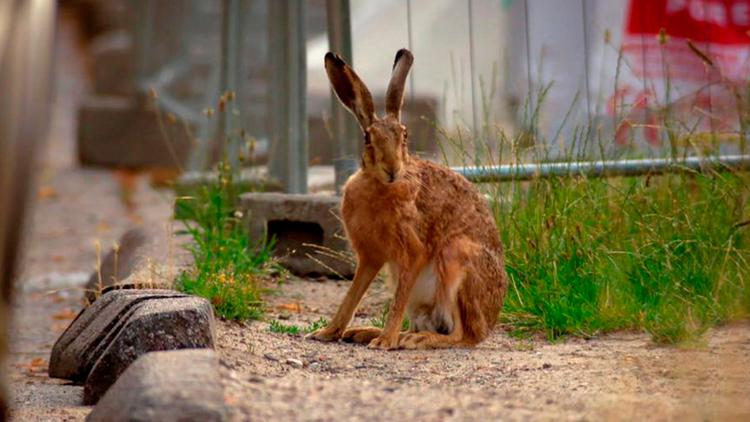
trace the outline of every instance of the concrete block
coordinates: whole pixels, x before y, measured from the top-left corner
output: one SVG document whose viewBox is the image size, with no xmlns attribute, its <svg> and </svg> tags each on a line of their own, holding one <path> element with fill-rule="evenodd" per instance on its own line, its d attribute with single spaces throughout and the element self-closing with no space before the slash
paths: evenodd
<svg viewBox="0 0 750 422">
<path fill-rule="evenodd" d="M 245 216 L 246 225 L 252 238 L 259 238 L 267 234 L 276 240 L 275 254 L 284 266 L 294 273 L 300 275 L 338 275 L 350 278 L 354 270 L 353 260 L 340 217 L 340 197 L 323 195 L 268 193 L 247 193 L 240 196 L 240 206 Z"/>
<path fill-rule="evenodd" d="M 182 124 L 169 124 L 165 120 L 160 128 L 157 113 L 141 105 L 135 100 L 114 96 L 91 96 L 85 100 L 79 112 L 78 152 L 81 163 L 87 165 L 137 167 L 155 166 L 160 167 L 176 167 L 178 163 L 185 166 L 192 143 Z"/>
<path fill-rule="evenodd" d="M 97 422 L 156 421 L 160 422 L 181 421 L 222 421 L 227 419 L 227 409 L 225 404 L 218 357 L 211 349 L 191 349 L 187 350 L 153 352 L 145 354 L 133 363 L 107 392 L 85 420 L 89 422 Z"/>
<path fill-rule="evenodd" d="M 109 336 L 120 329 L 126 321 L 128 316 L 133 309 L 139 306 L 145 301 L 163 298 L 186 297 L 186 295 L 175 291 L 163 290 L 115 290 L 104 295 L 92 305 L 82 310 L 76 318 L 58 339 L 52 349 L 48 371 L 51 377 L 66 379 L 81 383 L 86 379 L 94 364 L 108 344 Z"/>
<path fill-rule="evenodd" d="M 135 96 L 134 59 L 131 34 L 123 30 L 107 32 L 96 37 L 91 44 L 90 51 L 92 56 L 94 92 L 98 95 Z"/>
<path fill-rule="evenodd" d="M 89 372 L 84 385 L 83 404 L 95 404 L 125 370 L 139 357 L 149 352 L 167 350 L 205 348 L 214 348 L 215 329 L 211 304 L 204 298 L 190 296 L 145 300 L 131 310 L 124 317 L 125 323 L 110 331 L 103 343 L 107 344 Z"/>
</svg>

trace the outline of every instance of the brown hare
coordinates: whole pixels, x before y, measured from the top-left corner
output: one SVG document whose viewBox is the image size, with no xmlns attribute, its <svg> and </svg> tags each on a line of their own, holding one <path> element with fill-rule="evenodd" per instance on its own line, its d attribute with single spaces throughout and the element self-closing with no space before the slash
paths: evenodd
<svg viewBox="0 0 750 422">
<path fill-rule="evenodd" d="M 354 71 L 338 56 L 330 52 L 325 55 L 325 67 L 332 86 L 341 102 L 355 115 L 364 133 L 364 148 L 360 169 L 347 182 L 344 188 L 341 211 L 346 231 L 358 261 L 355 277 L 336 314 L 327 326 L 311 334 L 312 338 L 323 341 L 343 340 L 358 343 L 368 343 L 372 349 L 417 349 L 475 345 L 486 337 L 498 318 L 507 286 L 502 247 L 493 217 L 484 199 L 470 182 L 448 168 L 410 155 L 407 146 L 407 129 L 400 120 L 406 78 L 413 62 L 413 55 L 405 48 L 397 52 L 386 96 L 386 115 L 382 119 L 376 116 L 370 92 Z M 375 327 L 347 327 L 368 287 L 384 265 L 389 266 L 390 284 L 395 291 L 387 322 L 382 330 Z M 401 333 L 400 328 L 406 311 L 410 322 L 410 332 Z"/>
</svg>

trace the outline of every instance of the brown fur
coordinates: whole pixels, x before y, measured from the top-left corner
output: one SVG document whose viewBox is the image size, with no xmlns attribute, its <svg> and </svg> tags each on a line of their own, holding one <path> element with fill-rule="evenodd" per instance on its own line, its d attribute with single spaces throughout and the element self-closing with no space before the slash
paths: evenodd
<svg viewBox="0 0 750 422">
<path fill-rule="evenodd" d="M 386 118 L 369 117 L 372 100 L 367 89 L 348 65 L 330 53 L 326 57 L 326 66 L 336 93 L 358 118 L 366 137 L 361 169 L 346 182 L 342 203 L 342 214 L 347 234 L 358 259 L 358 267 L 352 284 L 337 313 L 328 326 L 312 334 L 313 338 L 326 341 L 341 339 L 362 343 L 369 343 L 370 347 L 386 349 L 405 348 L 432 348 L 475 345 L 486 337 L 496 322 L 507 286 L 502 248 L 495 223 L 484 199 L 470 182 L 446 167 L 410 156 L 407 147 L 407 130 L 398 119 L 400 110 L 389 110 Z M 362 297 L 379 270 L 387 263 L 393 270 L 395 296 L 384 329 L 365 327 L 346 329 Z M 403 94 L 403 86 L 412 58 L 408 50 L 401 50 L 397 55 L 389 91 L 396 96 L 389 104 L 400 104 Z M 402 319 L 407 311 L 412 322 L 410 333 L 399 333 Z"/>
</svg>

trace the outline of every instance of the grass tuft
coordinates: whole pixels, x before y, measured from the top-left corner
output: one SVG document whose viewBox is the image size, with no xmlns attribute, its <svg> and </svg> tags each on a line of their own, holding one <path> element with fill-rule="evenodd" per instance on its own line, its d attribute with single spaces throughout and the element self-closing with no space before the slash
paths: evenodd
<svg viewBox="0 0 750 422">
<path fill-rule="evenodd" d="M 591 179 L 574 177 L 531 181 L 522 187 L 520 182 L 506 185 L 507 204 L 497 208 L 497 222 L 506 250 L 506 263 L 510 284 L 502 317 L 518 334 L 541 330 L 552 340 L 567 335 L 589 336 L 618 329 L 646 329 L 657 343 L 677 343 L 695 338 L 711 326 L 748 315 L 750 299 L 750 289 L 748 285 L 750 250 L 748 231 L 737 224 L 747 219 L 745 212 L 750 191 L 747 177 L 731 173 L 671 175 L 647 178 Z"/>
<path fill-rule="evenodd" d="M 267 274 L 272 262 L 272 244 L 262 239 L 255 241 L 250 239 L 242 224 L 243 215 L 235 206 L 241 189 L 233 180 L 233 174 L 229 165 L 225 163 L 219 163 L 217 179 L 212 183 L 199 187 L 193 197 L 179 198 L 177 207 L 185 225 L 184 233 L 190 235 L 193 241 L 188 247 L 195 261 L 194 268 L 183 272 L 177 278 L 177 287 L 184 292 L 204 297 L 209 300 L 220 317 L 231 320 L 259 319 L 263 313 L 263 305 L 258 280 Z"/>
<path fill-rule="evenodd" d="M 388 319 L 389 314 L 391 305 L 391 300 L 387 300 L 383 305 L 380 314 L 370 318 L 370 324 L 378 328 L 383 329 Z M 401 326 L 401 331 L 405 331 L 409 330 L 410 324 L 408 317 L 404 316 Z"/>
<path fill-rule="evenodd" d="M 327 319 L 323 317 L 309 324 L 305 327 L 301 327 L 297 325 L 288 325 L 276 320 L 271 320 L 268 330 L 273 333 L 276 333 L 292 335 L 297 335 L 311 333 L 321 328 L 325 327 L 328 323 Z"/>
</svg>

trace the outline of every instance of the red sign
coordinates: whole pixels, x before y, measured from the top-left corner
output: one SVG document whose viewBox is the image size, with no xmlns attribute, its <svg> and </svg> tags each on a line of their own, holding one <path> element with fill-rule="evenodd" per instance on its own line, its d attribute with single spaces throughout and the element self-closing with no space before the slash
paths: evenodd
<svg viewBox="0 0 750 422">
<path fill-rule="evenodd" d="M 747 45 L 750 40 L 748 33 L 750 29 L 750 1 L 741 0 L 631 0 L 626 29 L 627 33 L 637 35 L 642 34 L 657 35 L 663 27 L 670 36 L 690 39 L 696 42 L 729 45 Z"/>
<path fill-rule="evenodd" d="M 629 71 L 610 100 L 610 111 L 623 113 L 624 105 L 628 105 L 625 122 L 617 129 L 617 143 L 626 143 L 632 127 L 641 127 L 645 138 L 651 145 L 659 145 L 661 140 L 658 118 L 651 111 L 665 106 L 668 98 L 672 110 L 685 115 L 687 121 L 698 110 L 701 114 L 699 121 L 701 130 L 731 130 L 737 119 L 732 87 L 745 83 L 750 75 L 750 0 L 630 0 L 622 47 L 623 57 Z"/>
</svg>

